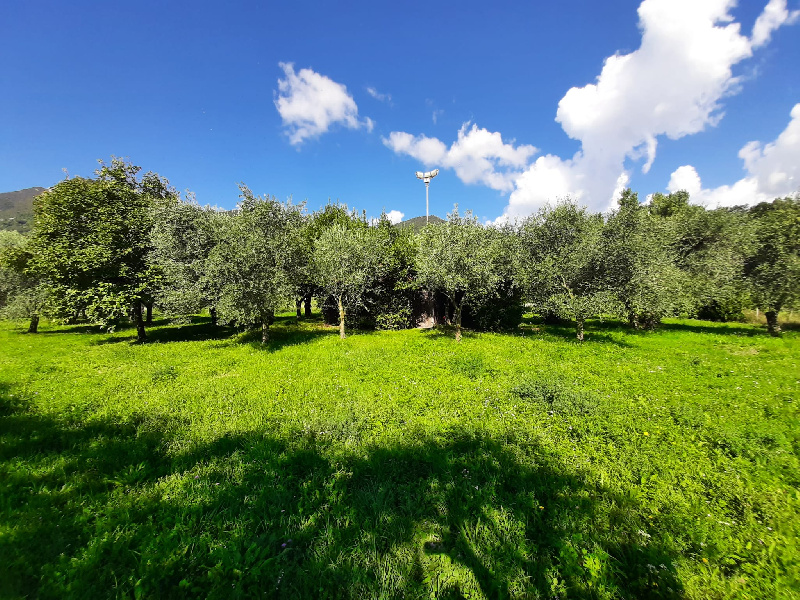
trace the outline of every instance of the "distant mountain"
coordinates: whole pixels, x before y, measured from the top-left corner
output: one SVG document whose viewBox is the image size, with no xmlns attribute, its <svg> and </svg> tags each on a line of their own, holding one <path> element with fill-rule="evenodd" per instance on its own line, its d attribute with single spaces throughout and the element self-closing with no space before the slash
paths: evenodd
<svg viewBox="0 0 800 600">
<path fill-rule="evenodd" d="M 23 233 L 27 233 L 31 229 L 33 218 L 33 199 L 46 190 L 41 187 L 34 187 L 12 192 L 0 193 L 0 230 L 14 230 Z"/>
<path fill-rule="evenodd" d="M 409 227 L 418 232 L 420 230 L 426 225 L 426 216 L 420 216 L 397 223 L 396 226 L 402 228 Z M 427 221 L 431 224 L 441 223 L 445 222 L 445 220 L 435 215 L 430 215 Z"/>
</svg>

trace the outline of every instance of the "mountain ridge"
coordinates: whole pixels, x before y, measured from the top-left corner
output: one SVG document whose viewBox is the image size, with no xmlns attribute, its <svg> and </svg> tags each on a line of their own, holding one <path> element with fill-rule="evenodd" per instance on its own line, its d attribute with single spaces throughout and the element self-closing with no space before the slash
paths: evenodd
<svg viewBox="0 0 800 600">
<path fill-rule="evenodd" d="M 9 192 L 0 193 L 0 231 L 5 230 L 13 230 L 22 233 L 27 233 L 31 229 L 33 218 L 33 199 L 47 189 L 43 187 L 32 187 Z"/>
<path fill-rule="evenodd" d="M 417 231 L 421 230 L 426 224 L 426 216 L 420 216 L 399 222 L 394 226 L 404 228 L 409 227 Z M 435 215 L 430 215 L 428 218 L 429 223 L 432 224 L 443 223 L 445 220 Z"/>
</svg>

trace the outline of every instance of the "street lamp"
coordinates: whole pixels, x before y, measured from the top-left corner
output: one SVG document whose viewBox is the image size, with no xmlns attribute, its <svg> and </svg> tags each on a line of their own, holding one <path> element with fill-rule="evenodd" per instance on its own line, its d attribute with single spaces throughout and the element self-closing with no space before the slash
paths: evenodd
<svg viewBox="0 0 800 600">
<path fill-rule="evenodd" d="M 438 174 L 440 170 L 436 169 L 429 172 L 416 172 L 416 177 L 419 179 L 424 181 L 426 188 L 426 225 L 428 224 L 429 204 L 429 188 L 430 180 Z"/>
</svg>

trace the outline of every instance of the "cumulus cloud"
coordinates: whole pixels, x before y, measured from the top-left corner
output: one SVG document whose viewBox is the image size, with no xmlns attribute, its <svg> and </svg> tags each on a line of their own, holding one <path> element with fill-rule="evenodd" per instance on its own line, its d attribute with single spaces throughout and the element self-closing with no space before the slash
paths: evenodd
<svg viewBox="0 0 800 600">
<path fill-rule="evenodd" d="M 723 117 L 721 102 L 724 97 L 738 91 L 740 82 L 731 69 L 752 54 L 753 48 L 764 44 L 776 28 L 797 18 L 786 11 L 785 0 L 770 0 L 757 21 L 752 40 L 742 34 L 740 26 L 730 15 L 734 0 L 644 0 L 638 10 L 642 39 L 640 47 L 632 53 L 608 57 L 595 83 L 570 89 L 559 103 L 556 118 L 568 136 L 581 142 L 581 149 L 571 160 L 551 159 L 534 163 L 518 181 L 503 215 L 516 216 L 530 213 L 547 200 L 568 194 L 599 210 L 609 208 L 630 178 L 625 161 L 641 162 L 642 171 L 647 173 L 655 160 L 659 136 L 677 139 L 700 132 L 717 124 Z M 729 187 L 729 197 L 742 197 L 752 191 L 741 182 Z M 686 169 L 675 176 L 693 185 L 691 173 Z"/>
<path fill-rule="evenodd" d="M 692 165 L 681 166 L 672 173 L 667 188 L 671 192 L 683 189 L 690 193 L 691 201 L 709 206 L 731 206 L 756 203 L 800 192 L 800 104 L 796 104 L 792 109 L 790 122 L 773 142 L 766 144 L 756 141 L 749 142 L 740 151 L 738 155 L 743 160 L 746 176 L 733 184 L 710 189 L 703 188 L 700 176 Z"/>
<path fill-rule="evenodd" d="M 756 21 L 753 30 L 751 38 L 752 44 L 754 48 L 764 45 L 770 40 L 773 32 L 782 25 L 796 22 L 800 16 L 800 10 L 788 11 L 786 0 L 771 0 Z"/>
<path fill-rule="evenodd" d="M 573 159 L 574 181 L 582 184 L 585 202 L 595 209 L 605 209 L 611 204 L 620 177 L 625 176 L 625 161 L 643 161 L 642 172 L 648 172 L 656 157 L 657 137 L 663 135 L 675 139 L 696 133 L 716 124 L 722 116 L 719 100 L 739 83 L 731 71 L 734 65 L 751 55 L 749 40 L 741 34 L 739 23 L 732 22 L 729 10 L 733 3 L 729 0 L 645 0 L 638 9 L 642 40 L 640 48 L 630 54 L 608 57 L 595 83 L 570 89 L 559 103 L 556 118 L 568 136 L 581 142 L 581 152 Z"/>
<path fill-rule="evenodd" d="M 345 86 L 308 68 L 302 69 L 296 74 L 293 63 L 278 63 L 286 77 L 278 80 L 278 90 L 274 102 L 289 136 L 291 144 L 298 145 L 308 139 L 316 137 L 328 131 L 333 124 L 340 123 L 347 128 L 372 130 L 373 122 L 370 118 L 359 119 L 357 105 Z"/>
<path fill-rule="evenodd" d="M 396 210 L 392 210 L 386 213 L 388 218 L 394 225 L 402 221 L 404 217 L 404 213 L 400 211 Z"/>
<path fill-rule="evenodd" d="M 398 153 L 410 155 L 430 166 L 436 162 L 453 169 L 464 183 L 480 183 L 511 195 L 501 219 L 527 215 L 546 203 L 569 195 L 597 211 L 609 208 L 630 179 L 630 166 L 638 164 L 646 174 L 656 159 L 659 137 L 679 139 L 717 125 L 723 117 L 722 99 L 739 91 L 742 81 L 732 72 L 735 66 L 752 55 L 753 49 L 764 45 L 779 26 L 798 20 L 798 11 L 788 12 L 785 0 L 770 0 L 756 22 L 751 38 L 744 35 L 730 12 L 736 0 L 643 0 L 638 9 L 641 45 L 633 52 L 608 56 L 595 82 L 568 90 L 557 106 L 556 120 L 570 138 L 580 141 L 580 150 L 569 159 L 549 154 L 530 162 L 536 150 L 531 146 L 517 146 L 514 163 L 503 164 L 485 143 L 475 148 L 465 142 L 469 138 L 493 140 L 493 146 L 513 150 L 513 144 L 502 143 L 501 133 L 462 127 L 458 141 L 448 148 L 440 139 L 394 131 L 384 143 Z M 766 193 L 769 181 L 775 190 L 790 173 L 776 162 L 780 152 L 759 144 L 746 146 L 740 154 L 756 182 L 738 182 L 727 189 L 729 198 L 751 194 L 753 184 Z M 676 180 L 692 186 L 697 172 L 688 167 L 676 175 Z"/>
<path fill-rule="evenodd" d="M 515 146 L 514 141 L 504 142 L 500 133 L 491 132 L 468 122 L 462 125 L 455 142 L 448 148 L 441 140 L 422 135 L 416 136 L 403 132 L 393 132 L 382 142 L 396 153 L 414 157 L 427 167 L 451 168 L 464 183 L 471 184 L 479 183 L 500 191 L 509 192 L 514 189 L 514 182 L 528 164 L 531 158 L 538 151 L 535 147 L 528 145 Z"/>
</svg>

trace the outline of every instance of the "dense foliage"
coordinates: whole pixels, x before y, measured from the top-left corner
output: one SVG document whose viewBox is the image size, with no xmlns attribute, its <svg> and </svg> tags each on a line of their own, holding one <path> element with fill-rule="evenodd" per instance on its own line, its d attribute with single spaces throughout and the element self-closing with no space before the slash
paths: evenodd
<svg viewBox="0 0 800 600">
<path fill-rule="evenodd" d="M 8 241 L 0 273 L 0 306 L 5 316 L 34 319 L 43 314 L 73 322 L 80 318 L 112 327 L 127 317 L 136 323 L 142 341 L 154 305 L 165 314 L 181 320 L 208 309 L 213 321 L 260 328 L 265 342 L 274 311 L 295 303 L 298 318 L 309 317 L 314 297 L 329 323 L 338 323 L 343 338 L 346 327 L 399 329 L 426 323 L 454 325 L 456 339 L 460 341 L 462 325 L 479 330 L 515 329 L 526 305 L 545 317 L 573 321 L 579 341 L 586 318 L 621 315 L 636 329 L 653 329 L 667 316 L 687 316 L 723 321 L 741 319 L 744 309 L 764 310 L 771 334 L 781 334 L 777 319 L 782 310 L 795 308 L 800 300 L 800 197 L 785 198 L 751 207 L 709 209 L 691 204 L 688 193 L 654 194 L 648 204 L 641 204 L 636 193 L 625 189 L 616 208 L 606 214 L 593 213 L 566 198 L 521 221 L 501 226 L 480 224 L 469 212 L 464 217 L 456 210 L 446 219 L 421 228 L 393 226 L 384 215 L 374 222 L 341 204 L 331 204 L 309 215 L 304 206 L 256 196 L 242 184 L 240 205 L 232 212 L 199 205 L 190 197 L 184 200 L 155 172 L 139 176 L 139 168 L 114 157 L 110 165 L 101 164 L 95 179 L 69 178 L 41 194 L 34 203 L 36 219 L 31 237 Z"/>
<path fill-rule="evenodd" d="M 97 179 L 74 178 L 65 180 L 38 196 L 34 203 L 35 221 L 30 247 L 32 256 L 28 270 L 52 285 L 55 308 L 61 315 L 70 315 L 85 309 L 90 319 L 106 324 L 116 322 L 130 313 L 136 322 L 140 341 L 146 337 L 140 305 L 152 301 L 160 267 L 150 260 L 152 227 L 158 213 L 154 210 L 158 201 L 174 195 L 166 180 L 151 172 L 138 179 L 140 169 L 114 157 L 110 165 L 102 164 L 96 172 Z"/>
</svg>

